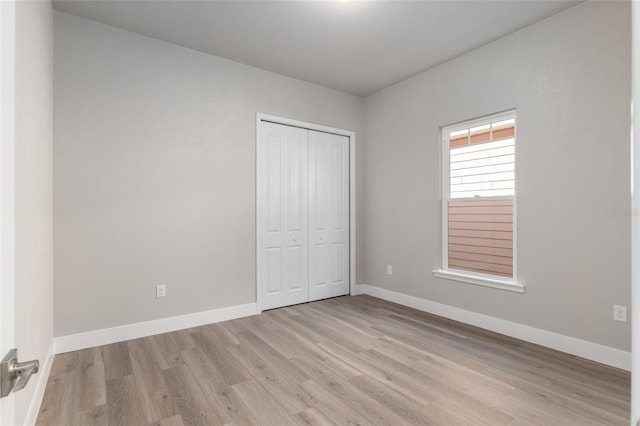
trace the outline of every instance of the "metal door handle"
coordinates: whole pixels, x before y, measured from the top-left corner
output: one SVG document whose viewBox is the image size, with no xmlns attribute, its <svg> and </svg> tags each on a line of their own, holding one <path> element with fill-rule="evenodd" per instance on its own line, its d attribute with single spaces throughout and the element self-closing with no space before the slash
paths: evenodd
<svg viewBox="0 0 640 426">
<path fill-rule="evenodd" d="M 12 349 L 2 361 L 0 365 L 1 366 L 0 391 L 0 397 L 4 397 L 8 395 L 13 391 L 18 391 L 24 388 L 32 375 L 38 372 L 39 368 L 39 360 L 34 360 L 21 363 L 17 361 L 17 349 Z"/>
</svg>

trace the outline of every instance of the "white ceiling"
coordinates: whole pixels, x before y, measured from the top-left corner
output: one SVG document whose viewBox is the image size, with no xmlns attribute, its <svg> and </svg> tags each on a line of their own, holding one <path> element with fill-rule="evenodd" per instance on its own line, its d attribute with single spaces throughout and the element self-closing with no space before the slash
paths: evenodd
<svg viewBox="0 0 640 426">
<path fill-rule="evenodd" d="M 364 96 L 545 18 L 574 6 L 581 1 L 357 1 L 342 3 L 335 1 L 149 1 L 103 1 L 53 0 L 54 9 L 101 22 L 148 36 L 353 94 Z"/>
</svg>

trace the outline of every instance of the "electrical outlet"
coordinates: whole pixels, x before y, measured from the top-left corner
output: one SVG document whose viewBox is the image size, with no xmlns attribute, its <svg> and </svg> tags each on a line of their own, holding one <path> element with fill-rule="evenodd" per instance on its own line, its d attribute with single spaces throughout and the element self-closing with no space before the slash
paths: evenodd
<svg viewBox="0 0 640 426">
<path fill-rule="evenodd" d="M 161 298 L 166 296 L 166 285 L 162 284 L 163 285 L 157 285 L 156 288 L 156 296 L 157 298 Z"/>
<path fill-rule="evenodd" d="M 613 307 L 613 317 L 614 321 L 627 322 L 627 306 L 615 305 Z"/>
<path fill-rule="evenodd" d="M 391 265 L 387 265 L 386 270 L 387 275 L 392 275 L 393 271 L 393 269 Z"/>
</svg>

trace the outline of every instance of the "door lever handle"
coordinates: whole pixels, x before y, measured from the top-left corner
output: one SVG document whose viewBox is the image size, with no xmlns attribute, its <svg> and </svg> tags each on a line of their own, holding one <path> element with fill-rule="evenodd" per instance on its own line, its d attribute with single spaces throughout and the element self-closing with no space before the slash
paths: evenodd
<svg viewBox="0 0 640 426">
<path fill-rule="evenodd" d="M 4 397 L 8 395 L 13 391 L 18 391 L 24 388 L 27 384 L 31 376 L 39 371 L 39 360 L 34 360 L 21 363 L 17 361 L 17 349 L 12 349 L 2 361 L 0 371 L 0 397 Z"/>
</svg>

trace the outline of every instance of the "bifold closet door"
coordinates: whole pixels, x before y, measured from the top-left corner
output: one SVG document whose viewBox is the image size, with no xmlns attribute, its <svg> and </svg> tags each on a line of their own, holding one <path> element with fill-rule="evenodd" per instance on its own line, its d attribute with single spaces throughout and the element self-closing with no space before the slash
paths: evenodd
<svg viewBox="0 0 640 426">
<path fill-rule="evenodd" d="M 309 130 L 309 257 L 309 301 L 349 294 L 349 137 Z"/>
<path fill-rule="evenodd" d="M 261 241 L 261 271 L 262 310 L 305 302 L 309 301 L 308 238 L 308 130 L 294 127 L 262 122 L 261 169 L 261 224 L 262 230 Z"/>
</svg>

